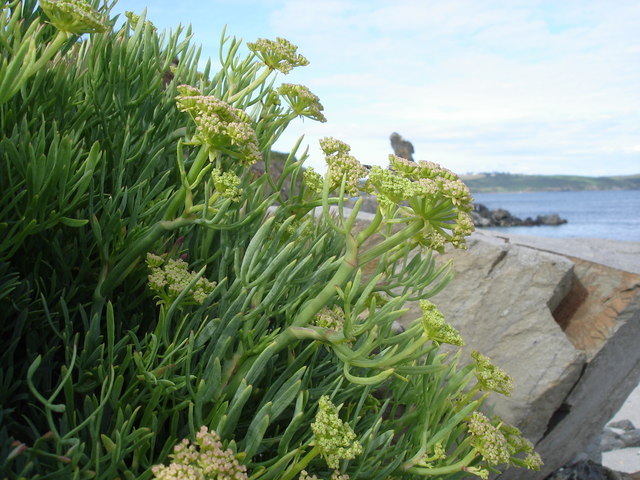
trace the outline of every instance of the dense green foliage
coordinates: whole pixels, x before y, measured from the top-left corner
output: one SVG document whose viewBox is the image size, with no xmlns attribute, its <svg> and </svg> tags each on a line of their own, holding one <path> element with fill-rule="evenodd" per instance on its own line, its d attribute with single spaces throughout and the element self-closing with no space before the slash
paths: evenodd
<svg viewBox="0 0 640 480">
<path fill-rule="evenodd" d="M 510 378 L 478 353 L 469 365 L 458 369 L 458 356 L 440 353 L 440 343 L 461 344 L 461 338 L 426 298 L 445 286 L 448 270 L 436 268 L 431 253 L 449 243 L 460 246 L 471 229 L 468 213 L 473 206 L 467 188 L 450 172 L 430 163 L 411 164 L 392 157 L 392 169 L 365 169 L 349 153 L 348 145 L 330 138 L 322 142 L 329 168 L 323 177 L 302 166 L 305 158 L 296 145 L 274 174 L 270 148 L 291 121 L 300 116 L 323 121 L 319 100 L 303 86 L 274 86 L 276 74 L 307 63 L 286 40 L 258 40 L 243 57 L 239 41 L 222 37 L 219 70 L 198 71 L 199 52 L 190 44 L 189 30 L 159 34 L 152 24 L 132 14 L 117 31 L 107 9 L 97 12 L 81 0 L 13 1 L 2 2 L 0 38 L 0 313 L 0 463 L 2 478 L 62 479 L 235 478 L 285 479 L 322 477 L 362 479 L 487 476 L 488 469 L 511 464 L 536 468 L 539 460 L 517 430 L 478 412 L 486 391 L 510 392 Z M 359 230 L 354 228 L 360 200 L 351 214 L 342 208 L 345 199 L 365 192 L 376 196 L 380 206 L 372 222 Z M 423 314 L 400 333 L 392 327 L 407 300 L 421 300 Z M 288 197 L 280 194 L 284 184 L 297 185 Z"/>
<path fill-rule="evenodd" d="M 465 182 L 473 193 L 523 192 L 546 191 L 569 191 L 592 190 L 631 190 L 640 189 L 640 175 L 625 176 L 593 177 L 570 175 L 532 175 L 501 173 L 489 173 L 463 176 Z"/>
</svg>

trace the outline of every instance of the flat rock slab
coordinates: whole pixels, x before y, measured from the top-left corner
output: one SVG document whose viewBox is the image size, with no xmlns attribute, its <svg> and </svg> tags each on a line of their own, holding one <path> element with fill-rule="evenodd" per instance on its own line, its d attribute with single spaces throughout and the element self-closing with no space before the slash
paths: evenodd
<svg viewBox="0 0 640 480">
<path fill-rule="evenodd" d="M 431 299 L 443 313 L 449 322 L 460 331 L 467 344 L 465 351 L 474 349 L 489 357 L 514 377 L 515 388 L 511 396 L 491 395 L 488 404 L 507 422 L 517 425 L 529 439 L 535 442 L 542 438 L 554 413 L 559 409 L 581 374 L 586 356 L 574 347 L 553 317 L 552 313 L 571 289 L 574 264 L 565 257 L 509 244 L 500 239 L 474 236 L 469 242 L 469 250 L 454 250 L 438 257 L 440 262 L 453 260 L 454 278 L 442 292 Z M 418 305 L 413 305 L 409 320 L 420 315 Z"/>
<path fill-rule="evenodd" d="M 627 242 L 612 242 L 613 254 L 600 249 L 611 242 L 586 239 L 562 239 L 560 253 L 550 250 L 557 247 L 544 240 L 477 232 L 470 238 L 468 251 L 452 250 L 440 256 L 440 261 L 452 260 L 455 276 L 451 283 L 432 300 L 443 312 L 449 321 L 460 330 L 468 345 L 486 355 L 514 377 L 515 387 L 511 397 L 490 396 L 495 413 L 519 427 L 534 444 L 546 463 L 541 473 L 513 469 L 500 476 L 501 480 L 539 480 L 558 468 L 569 463 L 596 442 L 605 425 L 620 407 L 640 379 L 640 350 L 636 347 L 640 334 L 640 275 L 611 266 L 624 265 L 635 271 L 640 258 L 628 259 L 624 247 L 637 248 L 638 244 Z M 420 314 L 416 306 L 410 319 Z"/>
<path fill-rule="evenodd" d="M 582 238 L 554 238 L 525 235 L 502 234 L 497 230 L 481 230 L 475 231 L 474 236 L 499 238 L 513 244 L 531 247 L 537 250 L 570 256 L 624 271 L 633 273 L 640 274 L 640 241 L 636 242 L 619 241 L 604 239 Z"/>
<path fill-rule="evenodd" d="M 465 357 L 469 361 L 468 351 L 475 348 L 514 377 L 514 391 L 510 397 L 491 395 L 488 404 L 495 413 L 517 426 L 533 441 L 545 464 L 540 473 L 513 468 L 499 476 L 500 480 L 541 480 L 557 469 L 573 462 L 592 448 L 599 458 L 599 438 L 606 424 L 619 409 L 640 380 L 640 243 L 589 239 L 554 239 L 500 234 L 493 231 L 478 231 L 470 238 L 468 250 L 450 250 L 437 257 L 438 262 L 452 261 L 454 278 L 443 291 L 431 299 L 460 332 L 467 343 Z M 410 310 L 403 320 L 407 323 L 421 315 L 418 304 L 409 304 Z M 370 219 L 367 214 L 359 214 L 358 228 L 364 228 Z"/>
</svg>

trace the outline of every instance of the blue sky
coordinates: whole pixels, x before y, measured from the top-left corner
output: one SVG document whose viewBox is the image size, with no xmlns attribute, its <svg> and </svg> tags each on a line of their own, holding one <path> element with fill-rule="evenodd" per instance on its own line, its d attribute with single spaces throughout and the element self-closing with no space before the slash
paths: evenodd
<svg viewBox="0 0 640 480">
<path fill-rule="evenodd" d="M 640 173 L 640 3 L 636 0 L 385 0 L 332 0 L 309 2 L 298 0 L 120 0 L 112 13 L 147 10 L 148 17 L 160 29 L 192 24 L 196 42 L 202 43 L 205 56 L 216 57 L 220 35 L 225 24 L 228 33 L 250 42 L 258 38 L 287 37 L 311 63 L 277 80 L 305 84 L 321 99 L 328 122 L 297 121 L 275 147 L 286 152 L 303 133 L 310 150 L 310 164 L 320 168 L 324 162 L 316 141 L 325 136 L 337 137 L 351 145 L 353 154 L 363 163 L 386 165 L 390 151 L 389 136 L 394 130 L 414 144 L 415 158 L 437 162 L 458 173 L 494 171 L 542 174 L 620 175 Z"/>
</svg>

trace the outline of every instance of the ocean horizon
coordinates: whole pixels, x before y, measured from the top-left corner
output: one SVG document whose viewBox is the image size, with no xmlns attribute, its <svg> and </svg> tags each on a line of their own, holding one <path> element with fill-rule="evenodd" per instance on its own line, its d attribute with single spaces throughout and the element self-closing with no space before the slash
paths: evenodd
<svg viewBox="0 0 640 480">
<path fill-rule="evenodd" d="M 572 237 L 597 238 L 624 241 L 640 242 L 640 190 L 599 190 L 597 191 L 567 191 L 504 193 L 483 193 L 473 194 L 475 202 L 482 204 L 491 209 L 501 208 L 524 220 L 528 217 L 535 219 L 538 215 L 557 214 L 568 222 L 562 225 L 550 226 L 490 227 L 480 230 L 492 230 L 504 233 L 550 237 Z"/>
</svg>

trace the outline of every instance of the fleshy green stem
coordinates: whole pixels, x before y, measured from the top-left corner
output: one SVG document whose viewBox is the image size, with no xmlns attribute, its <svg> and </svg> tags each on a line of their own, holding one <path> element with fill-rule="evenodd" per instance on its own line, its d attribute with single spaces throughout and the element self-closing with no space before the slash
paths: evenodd
<svg viewBox="0 0 640 480">
<path fill-rule="evenodd" d="M 387 252 L 397 246 L 401 244 L 419 232 L 424 228 L 424 221 L 418 219 L 408 226 L 362 254 L 359 259 L 359 266 L 363 265 Z"/>
<path fill-rule="evenodd" d="M 406 472 L 422 476 L 439 476 L 459 472 L 465 467 L 467 467 L 477 456 L 477 452 L 474 449 L 461 460 L 453 464 L 440 467 L 433 468 L 413 466 L 405 469 Z"/>
<path fill-rule="evenodd" d="M 187 184 L 190 185 L 196 180 L 209 156 L 208 148 L 201 147 L 187 175 Z M 174 218 L 178 210 L 185 200 L 187 192 L 187 187 L 183 185 L 172 197 L 163 217 L 164 220 L 170 220 Z M 178 158 L 179 163 L 183 161 L 183 158 Z"/>
<path fill-rule="evenodd" d="M 56 37 L 49 43 L 40 57 L 33 65 L 30 72 L 29 76 L 33 75 L 39 70 L 44 67 L 45 64 L 51 60 L 55 54 L 64 43 L 69 40 L 72 34 L 62 31 L 58 31 Z"/>
<path fill-rule="evenodd" d="M 359 233 L 356 238 L 359 246 L 363 244 L 363 242 L 367 240 L 370 236 L 377 232 L 383 218 L 382 214 L 378 208 L 377 210 L 374 219 L 370 222 L 369 226 Z"/>
<path fill-rule="evenodd" d="M 236 93 L 227 100 L 227 103 L 232 104 L 239 99 L 243 97 L 263 84 L 264 80 L 274 71 L 270 68 L 266 68 L 252 83 L 240 91 Z"/>
<path fill-rule="evenodd" d="M 343 259 L 342 265 L 338 269 L 334 275 L 327 283 L 321 292 L 310 301 L 306 303 L 300 312 L 296 317 L 291 326 L 297 327 L 306 325 L 321 308 L 325 306 L 336 293 L 336 287 L 343 287 L 352 275 L 358 266 L 357 245 L 354 237 L 349 234 L 346 236 L 347 246 L 347 251 Z"/>
<path fill-rule="evenodd" d="M 320 452 L 319 446 L 314 446 L 303 458 L 289 469 L 279 480 L 290 480 L 307 466 Z"/>
</svg>

